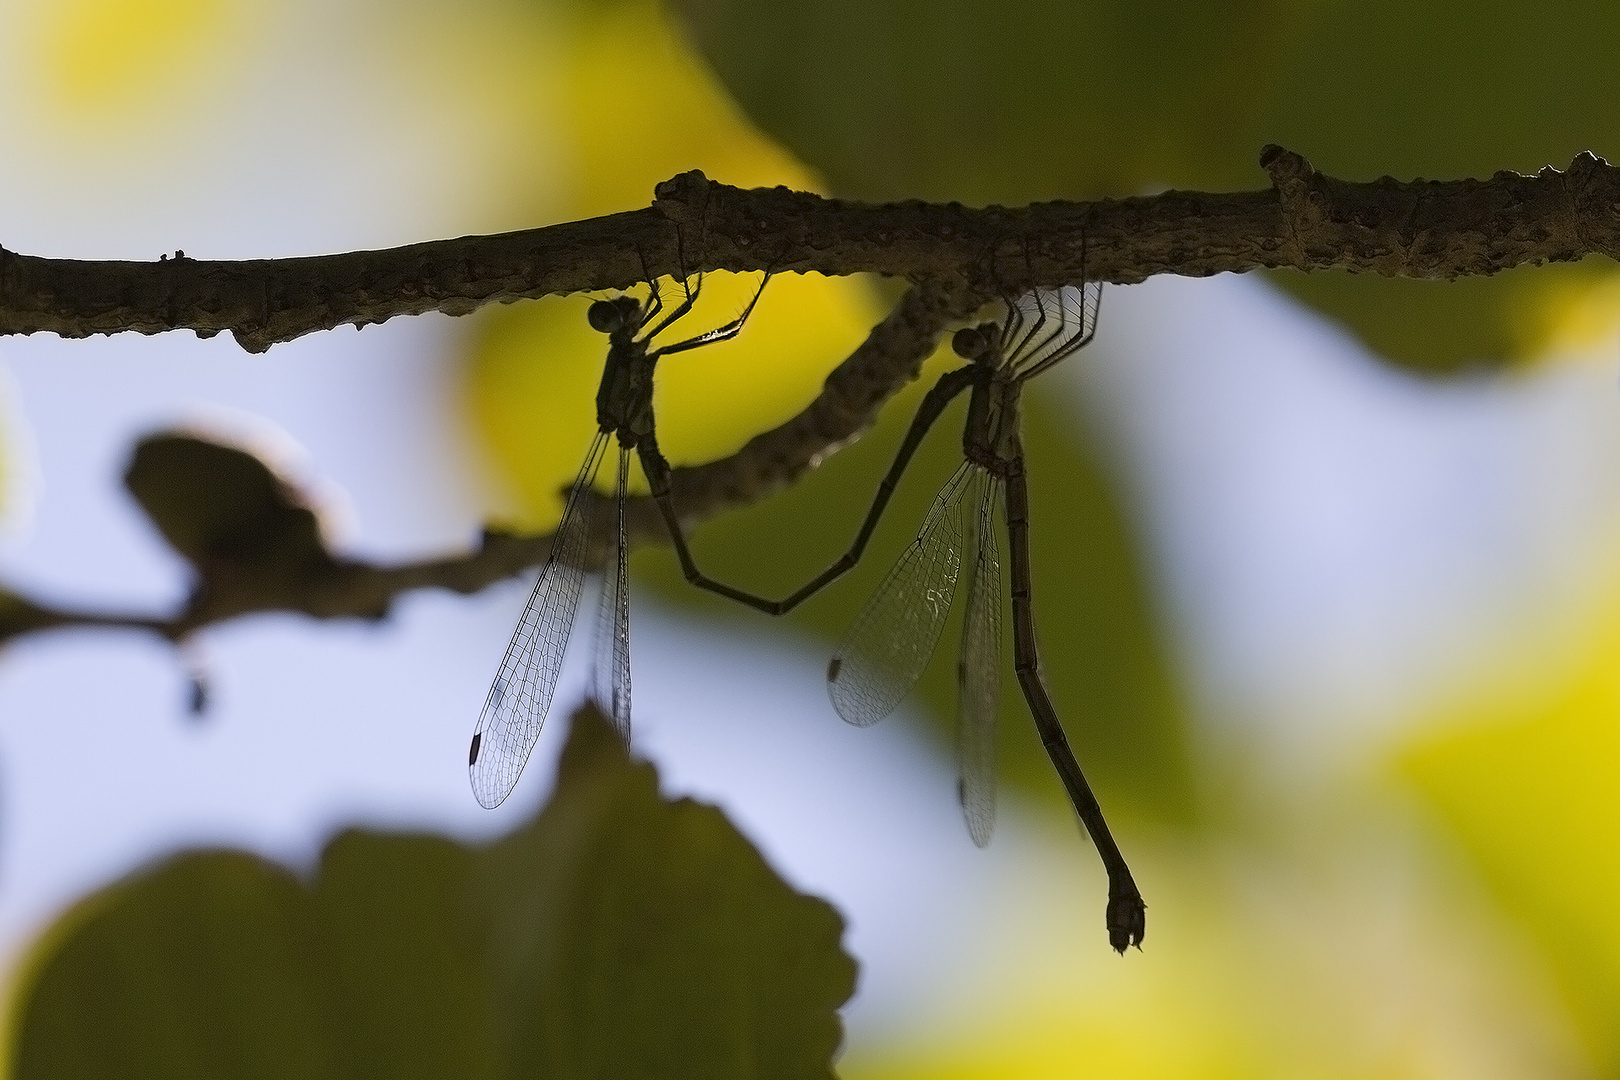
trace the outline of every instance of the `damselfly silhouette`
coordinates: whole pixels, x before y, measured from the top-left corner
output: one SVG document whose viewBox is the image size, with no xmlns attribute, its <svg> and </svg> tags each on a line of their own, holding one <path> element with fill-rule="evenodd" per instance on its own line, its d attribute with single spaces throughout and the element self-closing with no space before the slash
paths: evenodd
<svg viewBox="0 0 1620 1080">
<path fill-rule="evenodd" d="M 569 492 L 553 543 L 488 695 L 469 749 L 469 772 L 474 793 L 483 806 L 492 808 L 504 801 L 514 787 L 537 740 L 553 698 L 582 591 L 585 554 L 592 531 L 594 499 L 589 492 L 611 437 L 619 446 L 611 546 L 604 574 L 597 625 L 595 699 L 627 741 L 630 735 L 630 675 L 625 501 L 631 451 L 635 451 L 650 482 L 668 498 L 670 468 L 657 448 L 653 408 L 654 371 L 659 358 L 732 338 L 741 331 L 770 278 L 768 273 L 744 312 L 724 326 L 670 345 L 651 347 L 655 337 L 689 312 L 701 292 L 702 276 L 694 287 L 681 278 L 682 302 L 652 326 L 664 307 L 657 283 L 649 272 L 649 296 L 644 303 L 629 295 L 593 302 L 587 312 L 591 327 L 608 335 L 610 345 L 597 398 L 598 431 Z"/>
<path fill-rule="evenodd" d="M 1020 398 L 1025 383 L 1087 345 L 1094 336 L 1101 295 L 1100 283 L 1077 289 L 1040 290 L 1006 301 L 1005 319 L 957 331 L 952 349 L 970 364 L 943 375 L 926 395 L 847 553 L 784 600 L 771 601 L 709 578 L 698 569 L 679 531 L 672 505 L 661 504 L 687 579 L 695 584 L 776 616 L 787 612 L 853 567 L 859 560 L 903 472 L 932 424 L 961 391 L 972 389 L 963 442 L 965 460 L 938 495 L 918 535 L 856 619 L 828 666 L 828 688 L 834 707 L 847 722 L 865 727 L 887 716 L 910 691 L 934 653 L 955 593 L 965 552 L 974 557 L 959 658 L 958 794 L 971 837 L 981 846 L 989 841 L 995 817 L 995 724 L 1000 691 L 1002 577 L 995 528 L 996 504 L 1004 506 L 1011 570 L 1015 671 L 1041 738 L 1076 811 L 1098 849 L 1110 881 L 1106 920 L 1112 946 L 1120 951 L 1141 941 L 1146 930 L 1144 903 L 1063 730 L 1040 674 L 1031 597 L 1028 494 L 1020 435 Z M 970 509 L 964 530 L 963 504 Z"/>
</svg>

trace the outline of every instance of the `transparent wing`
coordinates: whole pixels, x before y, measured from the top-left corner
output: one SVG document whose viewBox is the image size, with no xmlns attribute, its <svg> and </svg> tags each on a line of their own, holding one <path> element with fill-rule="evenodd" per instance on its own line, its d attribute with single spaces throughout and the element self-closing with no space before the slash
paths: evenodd
<svg viewBox="0 0 1620 1080">
<path fill-rule="evenodd" d="M 609 717 L 627 745 L 631 734 L 630 706 L 631 694 L 629 631 L 628 549 L 625 540 L 625 506 L 630 450 L 620 445 L 615 502 L 616 519 L 611 530 L 611 548 L 604 569 L 596 626 L 594 686 L 593 698 L 604 714 Z"/>
<path fill-rule="evenodd" d="M 583 578 L 582 560 L 591 525 L 591 500 L 585 497 L 603 453 L 608 434 L 598 433 L 569 495 L 548 561 L 544 564 L 485 703 L 469 750 L 469 775 L 476 798 L 486 809 L 498 806 L 511 792 L 534 746 L 551 704 L 581 593 Z"/>
<path fill-rule="evenodd" d="M 869 726 L 889 714 L 909 692 L 928 662 L 936 646 L 954 596 L 962 549 L 960 503 L 972 474 L 981 470 L 965 462 L 940 492 L 914 543 L 902 555 L 851 627 L 828 666 L 828 689 L 833 705 L 843 719 L 857 726 Z"/>
<path fill-rule="evenodd" d="M 1000 693 L 1002 616 L 1001 611 L 1002 584 L 995 528 L 995 506 L 1000 496 L 1001 480 L 981 472 L 975 529 L 977 553 L 970 581 L 958 666 L 958 731 L 959 799 L 970 836 L 980 848 L 988 844 L 994 827 L 996 795 L 996 725 Z"/>
</svg>

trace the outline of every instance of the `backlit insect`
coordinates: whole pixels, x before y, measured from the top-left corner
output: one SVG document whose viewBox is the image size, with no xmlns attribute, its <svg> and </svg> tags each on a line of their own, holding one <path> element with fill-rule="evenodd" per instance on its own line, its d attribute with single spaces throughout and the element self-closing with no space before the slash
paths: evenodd
<svg viewBox="0 0 1620 1080">
<path fill-rule="evenodd" d="M 686 577 L 695 584 L 777 616 L 788 611 L 857 564 L 904 470 L 932 424 L 959 393 L 972 390 L 963 441 L 964 462 L 939 493 L 919 533 L 858 616 L 832 658 L 827 673 L 829 694 L 838 713 L 852 725 L 871 725 L 890 713 L 910 691 L 934 653 L 954 596 L 965 552 L 974 556 L 959 661 L 958 792 L 968 830 L 977 844 L 988 843 L 995 817 L 995 723 L 1000 691 L 1002 581 L 995 523 L 997 504 L 1003 507 L 1009 550 L 1016 675 L 1044 745 L 1110 877 L 1106 922 L 1112 946 L 1120 951 L 1143 940 L 1146 907 L 1069 743 L 1041 677 L 1035 636 L 1029 551 L 1029 503 L 1020 431 L 1020 398 L 1025 383 L 1087 345 L 1094 336 L 1101 295 L 1100 283 L 1080 289 L 1039 290 L 1005 302 L 1005 319 L 957 331 L 952 348 L 970 364 L 943 375 L 925 397 L 848 552 L 819 575 L 784 600 L 771 601 L 709 578 L 697 568 L 670 508 L 664 509 Z M 964 530 L 963 505 L 970 509 Z"/>
<path fill-rule="evenodd" d="M 585 552 L 592 532 L 594 500 L 589 491 L 612 437 L 619 445 L 611 549 L 604 577 L 598 620 L 596 686 L 593 694 L 627 742 L 630 734 L 630 671 L 625 503 L 630 453 L 635 451 L 650 482 L 667 493 L 670 468 L 657 448 L 653 408 L 654 371 L 660 358 L 735 337 L 762 295 L 769 273 L 743 313 L 722 327 L 670 345 L 651 347 L 655 337 L 690 311 L 702 288 L 701 274 L 693 287 L 682 277 L 683 301 L 653 326 L 663 307 L 659 288 L 649 272 L 649 297 L 644 303 L 629 295 L 593 302 L 587 312 L 590 326 L 609 337 L 609 349 L 597 398 L 598 429 L 569 494 L 548 555 L 485 702 L 469 751 L 469 773 L 473 791 L 483 807 L 497 807 L 512 791 L 537 740 L 554 695 L 582 591 Z"/>
</svg>

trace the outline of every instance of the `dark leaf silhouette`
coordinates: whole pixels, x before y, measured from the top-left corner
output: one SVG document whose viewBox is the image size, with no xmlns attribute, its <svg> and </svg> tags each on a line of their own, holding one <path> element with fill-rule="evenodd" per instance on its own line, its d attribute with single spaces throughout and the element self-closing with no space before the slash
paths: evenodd
<svg viewBox="0 0 1620 1080">
<path fill-rule="evenodd" d="M 593 710 L 577 714 L 553 799 L 537 817 L 492 847 L 476 850 L 436 836 L 347 831 L 329 844 L 310 883 L 254 855 L 222 851 L 184 854 L 114 885 L 81 903 L 45 935 L 25 971 L 14 1006 L 12 1053 L 17 1077 L 478 1077 L 827 1077 L 842 1034 L 837 1010 L 854 990 L 855 964 L 841 949 L 842 920 L 828 904 L 792 891 L 715 807 L 659 797 L 654 767 L 631 761 L 613 729 Z"/>
</svg>

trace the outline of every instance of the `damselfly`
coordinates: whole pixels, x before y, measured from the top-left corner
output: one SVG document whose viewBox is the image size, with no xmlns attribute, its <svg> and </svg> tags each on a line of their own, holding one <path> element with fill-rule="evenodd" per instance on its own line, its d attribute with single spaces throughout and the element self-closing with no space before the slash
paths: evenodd
<svg viewBox="0 0 1620 1080">
<path fill-rule="evenodd" d="M 637 453 L 645 474 L 666 487 L 670 469 L 657 447 L 653 408 L 654 371 L 659 358 L 732 338 L 742 329 L 771 275 L 767 274 L 745 311 L 726 325 L 675 344 L 651 347 L 655 337 L 690 311 L 701 290 L 702 276 L 694 287 L 681 277 L 682 302 L 652 326 L 664 307 L 658 285 L 649 273 L 649 296 L 644 303 L 629 295 L 592 302 L 587 313 L 591 327 L 608 335 L 610 345 L 597 398 L 598 431 L 569 492 L 553 543 L 489 692 L 469 749 L 469 772 L 474 793 L 483 806 L 492 808 L 504 801 L 514 787 L 537 740 L 554 695 L 582 591 L 586 550 L 592 533 L 594 500 L 590 490 L 611 438 L 619 445 L 611 541 L 598 611 L 596 680 L 593 696 L 627 741 L 630 735 L 630 674 L 625 501 L 631 451 Z"/>
<path fill-rule="evenodd" d="M 783 601 L 771 601 L 709 578 L 698 569 L 678 528 L 672 505 L 661 504 L 687 578 L 695 584 L 774 615 L 782 615 L 853 567 L 859 560 L 903 472 L 931 425 L 961 391 L 972 389 L 963 442 L 965 461 L 940 492 L 920 531 L 852 625 L 828 666 L 828 689 L 835 708 L 847 722 L 865 727 L 887 716 L 910 691 L 934 653 L 955 594 L 964 554 L 972 556 L 966 613 L 959 656 L 958 795 L 970 835 L 981 846 L 989 841 L 995 817 L 995 727 L 1000 690 L 1002 576 L 995 529 L 996 506 L 1003 505 L 1009 547 L 1016 675 L 1044 745 L 1077 812 L 1098 850 L 1110 880 L 1106 922 L 1112 945 L 1120 951 L 1143 940 L 1146 907 L 1073 752 L 1040 675 L 1031 594 L 1028 493 L 1020 434 L 1020 399 L 1024 384 L 1091 342 L 1102 297 L 1100 283 L 1078 289 L 1038 290 L 1006 302 L 1005 319 L 957 331 L 952 349 L 970 364 L 943 375 L 926 395 L 847 553 Z"/>
</svg>

